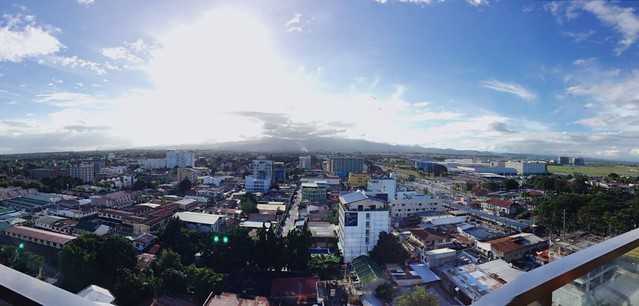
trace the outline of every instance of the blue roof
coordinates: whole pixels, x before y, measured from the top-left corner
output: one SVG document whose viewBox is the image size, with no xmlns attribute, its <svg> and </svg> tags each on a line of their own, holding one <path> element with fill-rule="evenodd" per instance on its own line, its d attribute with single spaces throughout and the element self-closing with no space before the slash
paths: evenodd
<svg viewBox="0 0 639 306">
<path fill-rule="evenodd" d="M 359 201 L 364 200 L 368 198 L 363 192 L 355 191 L 353 192 L 352 192 L 340 194 L 339 199 L 342 204 L 346 204 Z"/>
<path fill-rule="evenodd" d="M 441 280 L 440 279 L 433 271 L 429 269 L 429 267 L 424 264 L 411 264 L 410 266 L 413 271 L 421 278 L 424 283 L 429 283 L 437 281 Z"/>
</svg>

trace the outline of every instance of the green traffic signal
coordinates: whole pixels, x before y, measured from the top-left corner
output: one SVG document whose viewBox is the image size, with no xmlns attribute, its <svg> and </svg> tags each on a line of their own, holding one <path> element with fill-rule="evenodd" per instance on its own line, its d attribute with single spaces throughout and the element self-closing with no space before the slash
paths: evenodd
<svg viewBox="0 0 639 306">
<path fill-rule="evenodd" d="M 229 240 L 228 236 L 224 236 L 223 239 L 223 243 L 226 244 L 230 241 Z"/>
<path fill-rule="evenodd" d="M 18 248 L 20 249 L 24 249 L 24 243 L 19 243 Z"/>
<path fill-rule="evenodd" d="M 213 238 L 213 242 L 216 243 L 220 242 L 219 241 L 219 236 L 215 235 Z"/>
</svg>

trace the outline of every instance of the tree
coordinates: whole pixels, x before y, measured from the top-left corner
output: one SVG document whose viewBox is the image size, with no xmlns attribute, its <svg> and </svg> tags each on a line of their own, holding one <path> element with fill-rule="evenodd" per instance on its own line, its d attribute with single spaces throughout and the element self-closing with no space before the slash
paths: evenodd
<svg viewBox="0 0 639 306">
<path fill-rule="evenodd" d="M 165 249 L 171 249 L 180 255 L 182 262 L 188 265 L 194 262 L 195 258 L 195 253 L 199 251 L 202 247 L 206 238 L 204 235 L 189 229 L 186 226 L 182 221 L 177 218 L 171 218 L 167 223 L 164 229 L 159 236 L 159 244 Z"/>
<path fill-rule="evenodd" d="M 398 297 L 394 304 L 394 305 L 399 306 L 438 306 L 439 304 L 436 298 L 428 293 L 424 287 L 419 287 L 411 291 Z"/>
<path fill-rule="evenodd" d="M 137 263 L 136 252 L 131 243 L 123 237 L 99 237 L 95 235 L 84 235 L 66 244 L 62 250 L 59 257 L 60 265 L 60 270 L 63 276 L 62 286 L 71 291 L 77 291 L 91 284 L 95 284 L 109 289 L 113 289 L 115 284 L 127 276 L 125 271 L 131 271 L 135 269 Z"/>
<path fill-rule="evenodd" d="M 189 292 L 193 294 L 197 300 L 198 304 L 202 304 L 211 292 L 215 294 L 221 293 L 223 288 L 223 275 L 215 272 L 207 268 L 199 268 L 193 265 L 191 265 L 186 268 L 186 273 L 189 285 L 188 288 Z"/>
<path fill-rule="evenodd" d="M 503 182 L 505 183 L 503 183 L 506 190 L 514 190 L 519 188 L 520 187 L 518 182 L 514 179 L 508 179 Z"/>
<path fill-rule="evenodd" d="M 309 249 L 312 245 L 311 238 L 312 236 L 306 224 L 303 228 L 297 228 L 290 232 L 286 238 L 286 246 L 288 258 L 288 268 L 292 271 L 305 271 L 308 269 L 308 265 L 310 258 L 310 253 Z"/>
<path fill-rule="evenodd" d="M 116 305 L 140 305 L 142 301 L 152 296 L 153 292 L 153 284 L 144 274 L 126 269 L 122 270 L 123 277 L 117 281 L 113 289 L 113 294 L 116 296 Z"/>
<path fill-rule="evenodd" d="M 395 290 L 393 286 L 389 283 L 385 283 L 380 285 L 376 288 L 374 293 L 376 297 L 385 302 L 388 303 L 392 302 L 393 297 L 395 293 Z"/>
<path fill-rule="evenodd" d="M 340 269 L 341 258 L 339 256 L 328 254 L 321 254 L 317 255 L 311 255 L 309 263 L 309 270 L 313 273 L 317 275 L 323 280 L 330 279 L 334 279 L 339 277 Z"/>
<path fill-rule="evenodd" d="M 177 188 L 177 192 L 178 194 L 183 196 L 184 195 L 189 191 L 190 191 L 192 187 L 192 183 L 188 178 L 184 178 L 178 185 Z"/>
<path fill-rule="evenodd" d="M 7 246 L 9 245 L 0 247 L 0 263 L 7 266 L 24 273 L 28 274 L 32 276 L 38 276 L 43 265 L 44 261 L 43 257 L 13 246 Z"/>
<path fill-rule="evenodd" d="M 379 264 L 397 263 L 401 263 L 409 258 L 409 254 L 400 243 L 398 238 L 391 234 L 384 232 L 379 233 L 379 238 L 376 245 L 370 253 L 371 257 Z"/>
<path fill-rule="evenodd" d="M 240 199 L 240 208 L 244 214 L 256 213 L 258 212 L 257 207 L 257 202 L 253 194 L 249 193 L 245 193 Z"/>
</svg>

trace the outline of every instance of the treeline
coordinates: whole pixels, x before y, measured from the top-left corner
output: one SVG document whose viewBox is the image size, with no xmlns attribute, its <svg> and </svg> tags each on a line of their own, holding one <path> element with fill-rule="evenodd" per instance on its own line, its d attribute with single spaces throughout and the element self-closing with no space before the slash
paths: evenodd
<svg viewBox="0 0 639 306">
<path fill-rule="evenodd" d="M 310 258 L 311 236 L 307 228 L 294 230 L 285 238 L 278 237 L 274 231 L 259 230 L 256 237 L 249 237 L 248 232 L 239 228 L 226 233 L 203 234 L 189 229 L 180 220 L 172 218 L 158 237 L 162 250 L 153 262 L 147 266 L 138 264 L 136 251 L 127 239 L 115 236 L 101 237 L 93 235 L 84 235 L 65 245 L 59 256 L 62 287 L 75 293 L 92 283 L 108 289 L 115 295 L 117 305 L 136 305 L 151 298 L 166 295 L 182 297 L 193 300 L 196 304 L 201 304 L 210 292 L 219 293 L 226 287 L 225 276 L 232 273 L 275 272 L 287 271 L 292 272 L 304 272 L 311 271 L 324 278 L 331 278 L 339 273 L 340 258 L 329 255 Z"/>
<path fill-rule="evenodd" d="M 562 193 L 546 196 L 536 201 L 535 212 L 536 223 L 542 225 L 549 231 L 556 234 L 561 233 L 565 219 L 566 232 L 580 230 L 599 235 L 616 235 L 635 228 L 639 225 L 639 197 L 628 193 L 604 191 L 599 191 L 592 193 Z"/>
</svg>

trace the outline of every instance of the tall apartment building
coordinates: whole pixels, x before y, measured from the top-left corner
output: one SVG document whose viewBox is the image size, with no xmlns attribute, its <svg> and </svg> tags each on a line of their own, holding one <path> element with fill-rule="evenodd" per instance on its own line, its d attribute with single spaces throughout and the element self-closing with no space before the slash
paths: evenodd
<svg viewBox="0 0 639 306">
<path fill-rule="evenodd" d="M 273 178 L 273 183 L 278 183 L 283 182 L 287 179 L 286 166 L 283 162 L 273 162 L 273 166 L 272 171 L 273 171 L 273 175 L 272 180 Z"/>
<path fill-rule="evenodd" d="M 150 170 L 151 169 L 162 169 L 167 168 L 167 159 L 165 158 L 151 158 L 149 159 L 144 159 L 139 161 L 139 165 L 144 169 Z"/>
<path fill-rule="evenodd" d="M 518 175 L 522 175 L 524 176 L 528 175 L 547 174 L 547 164 L 543 162 L 521 161 L 506 161 L 506 168 L 512 168 L 516 170 Z"/>
<path fill-rule="evenodd" d="M 300 156 L 299 159 L 299 163 L 298 168 L 300 168 L 306 170 L 311 170 L 312 168 L 312 159 L 310 155 L 306 155 L 308 156 Z"/>
<path fill-rule="evenodd" d="M 194 167 L 194 153 L 189 151 L 184 151 L 172 150 L 166 152 L 166 167 L 170 169 L 177 167 Z"/>
<path fill-rule="evenodd" d="M 257 159 L 259 160 L 253 160 L 250 166 L 252 174 L 245 177 L 245 188 L 247 192 L 268 192 L 271 186 L 273 178 L 273 161 L 269 160 Z"/>
<path fill-rule="evenodd" d="M 340 178 L 345 179 L 348 177 L 349 173 L 360 173 L 364 172 L 364 159 L 360 158 L 338 157 L 330 158 L 328 166 L 329 172 L 340 177 Z"/>
<path fill-rule="evenodd" d="M 380 232 L 390 232 L 390 220 L 389 209 L 385 202 L 377 199 L 369 198 L 362 192 L 353 192 L 344 194 L 339 197 L 340 202 L 338 211 L 339 215 L 338 242 L 338 247 L 343 255 L 345 263 L 349 263 L 355 258 L 362 255 L 367 255 L 374 247 L 377 244 Z"/>
<path fill-rule="evenodd" d="M 572 157 L 570 163 L 575 166 L 584 166 L 585 164 L 584 159 L 580 157 Z"/>
<path fill-rule="evenodd" d="M 94 173 L 95 168 L 92 163 L 88 163 L 82 162 L 83 163 L 72 164 L 69 168 L 69 176 L 75 178 L 81 179 L 83 183 L 93 183 L 95 180 L 95 171 Z"/>
<path fill-rule="evenodd" d="M 570 162 L 570 157 L 564 156 L 559 156 L 557 160 L 557 163 L 560 165 L 568 165 Z"/>
<path fill-rule="evenodd" d="M 368 180 L 367 187 L 367 193 L 373 195 L 379 195 L 386 194 L 386 200 L 389 202 L 393 201 L 396 197 L 396 186 L 397 186 L 395 178 L 391 177 L 385 177 L 383 178 L 373 178 Z"/>
</svg>

